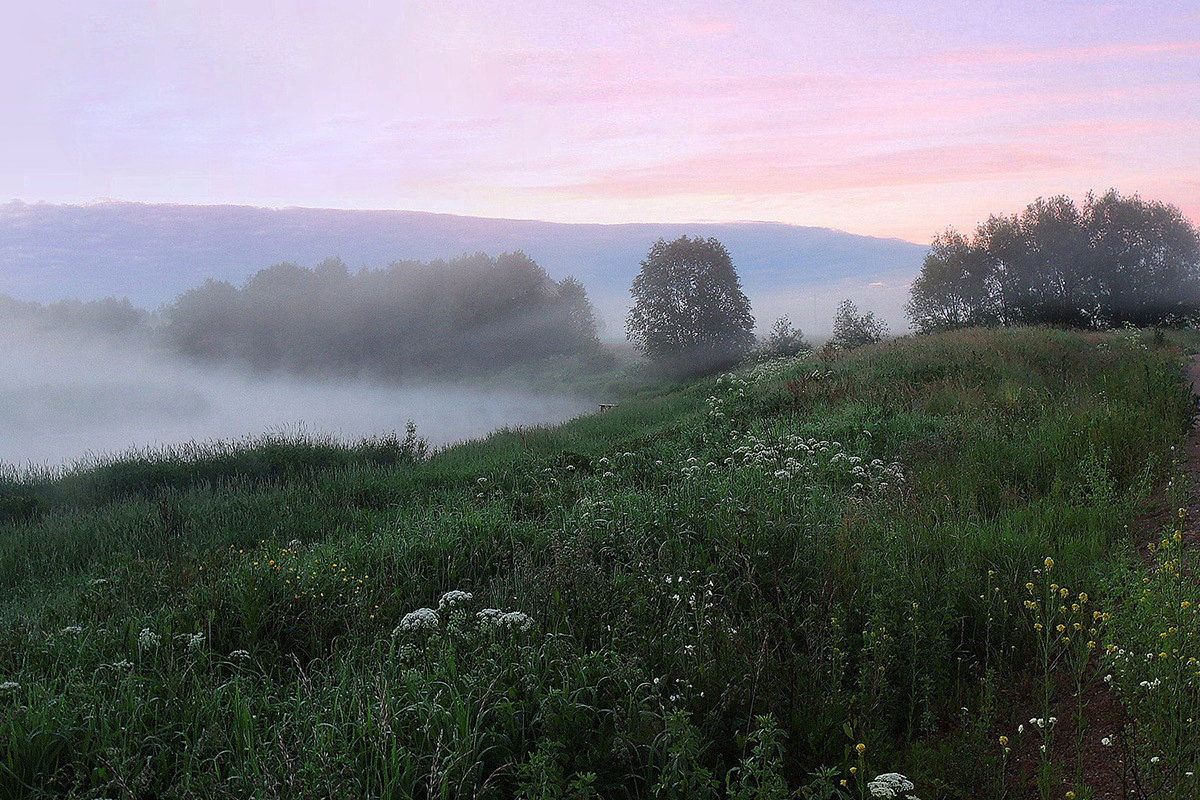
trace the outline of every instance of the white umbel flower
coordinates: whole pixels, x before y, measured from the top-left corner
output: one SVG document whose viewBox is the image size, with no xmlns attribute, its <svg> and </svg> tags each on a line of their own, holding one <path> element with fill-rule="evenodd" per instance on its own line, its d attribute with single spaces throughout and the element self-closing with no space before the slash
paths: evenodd
<svg viewBox="0 0 1200 800">
<path fill-rule="evenodd" d="M 867 788 L 873 798 L 884 798 L 888 800 L 903 798 L 910 800 L 918 800 L 911 793 L 915 787 L 911 780 L 902 774 L 893 772 L 877 775 L 874 780 L 868 782 Z"/>
<path fill-rule="evenodd" d="M 528 615 L 519 611 L 506 612 L 497 622 L 497 627 L 503 629 L 527 631 L 533 626 L 533 619 Z"/>
<path fill-rule="evenodd" d="M 481 628 L 494 628 L 498 627 L 500 619 L 504 617 L 505 612 L 499 609 L 493 608 L 484 608 L 476 613 L 476 618 Z"/>
<path fill-rule="evenodd" d="M 470 603 L 473 599 L 473 594 L 458 590 L 451 590 L 442 595 L 439 601 L 438 610 L 440 611 L 449 608 L 453 608 Z"/>
<path fill-rule="evenodd" d="M 161 636 L 148 627 L 142 629 L 138 637 L 139 649 L 146 650 L 157 648 L 161 643 Z"/>
<path fill-rule="evenodd" d="M 436 630 L 439 626 L 439 620 L 437 610 L 430 608 L 421 608 L 405 615 L 392 633 L 398 634 L 403 632 L 425 630 Z"/>
</svg>

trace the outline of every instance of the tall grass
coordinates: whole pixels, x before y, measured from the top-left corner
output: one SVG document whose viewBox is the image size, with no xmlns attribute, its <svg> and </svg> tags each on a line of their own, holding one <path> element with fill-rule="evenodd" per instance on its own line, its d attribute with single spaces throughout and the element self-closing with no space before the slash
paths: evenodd
<svg viewBox="0 0 1200 800">
<path fill-rule="evenodd" d="M 676 389 L 551 429 L 511 430 L 440 452 L 373 458 L 368 448 L 274 458 L 250 446 L 209 461 L 130 462 L 115 480 L 100 468 L 36 481 L 37 511 L 9 517 L 0 536 L 0 693 L 0 794 L 30 796 L 696 797 L 867 796 L 875 774 L 902 770 L 924 797 L 1001 797 L 1012 778 L 996 732 L 1009 730 L 1039 695 L 1028 688 L 1041 669 L 1048 705 L 1072 661 L 1032 626 L 1026 583 L 1048 584 L 1044 559 L 1054 559 L 1053 581 L 1105 603 L 1124 564 L 1137 515 L 1149 509 L 1193 415 L 1178 348 L 1137 338 L 1016 329 L 906 339 L 832 359 L 783 360 Z M 1043 785 L 1079 779 L 1050 742 Z M 420 607 L 439 621 L 436 628 L 413 627 Z M 532 619 L 530 627 L 497 621 L 518 612 Z M 276 463 L 263 480 L 247 465 Z"/>
</svg>

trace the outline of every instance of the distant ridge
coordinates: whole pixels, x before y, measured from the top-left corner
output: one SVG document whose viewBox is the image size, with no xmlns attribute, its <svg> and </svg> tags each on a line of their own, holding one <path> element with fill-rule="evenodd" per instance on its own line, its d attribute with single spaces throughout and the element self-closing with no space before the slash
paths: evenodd
<svg viewBox="0 0 1200 800">
<path fill-rule="evenodd" d="M 470 217 L 425 212 L 148 204 L 113 201 L 84 205 L 29 204 L 17 200 L 0 206 L 0 293 L 43 302 L 69 297 L 127 296 L 136 304 L 153 308 L 211 276 L 237 284 L 257 270 L 286 260 L 310 267 L 328 256 L 339 256 L 352 268 L 380 268 L 396 260 L 448 258 L 472 252 L 525 251 L 557 279 L 572 274 L 583 282 L 612 335 L 620 334 L 631 282 L 653 240 L 684 235 L 717 236 L 730 251 L 761 324 L 785 312 L 807 329 L 827 326 L 835 300 L 843 295 L 876 310 L 896 328 L 904 326 L 900 309 L 910 281 L 918 272 L 926 247 L 905 241 L 855 235 L 835 230 L 767 222 L 580 224 Z"/>
</svg>

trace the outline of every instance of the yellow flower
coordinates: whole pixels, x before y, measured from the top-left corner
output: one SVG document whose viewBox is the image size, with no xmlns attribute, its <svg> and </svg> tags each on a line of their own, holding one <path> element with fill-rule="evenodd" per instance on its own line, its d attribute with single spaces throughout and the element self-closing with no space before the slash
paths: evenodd
<svg viewBox="0 0 1200 800">
<path fill-rule="evenodd" d="M 1009 744 L 1009 740 L 1007 736 L 1001 735 L 999 738 L 999 742 L 1004 746 L 1006 746 Z"/>
<path fill-rule="evenodd" d="M 863 755 L 866 749 L 865 744 L 861 743 L 856 745 L 855 749 L 859 756 Z"/>
<path fill-rule="evenodd" d="M 1053 568 L 1054 564 L 1054 560 L 1050 557 L 1046 557 L 1044 561 L 1044 565 L 1048 570 Z"/>
</svg>

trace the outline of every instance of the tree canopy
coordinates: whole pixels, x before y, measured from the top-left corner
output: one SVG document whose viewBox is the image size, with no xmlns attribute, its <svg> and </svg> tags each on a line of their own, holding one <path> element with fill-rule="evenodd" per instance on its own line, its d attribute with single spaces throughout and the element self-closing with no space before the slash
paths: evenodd
<svg viewBox="0 0 1200 800">
<path fill-rule="evenodd" d="M 1085 328 L 1102 328 L 1129 323 L 1141 326 L 1184 324 L 1200 318 L 1200 232 L 1174 206 L 1121 195 L 1112 189 L 1100 197 L 1089 192 L 1081 209 L 1066 195 L 1036 200 L 1019 215 L 990 217 L 969 237 L 951 229 L 935 238 L 912 290 L 907 310 L 915 328 L 923 332 L 978 325 L 1054 324 Z"/>
<path fill-rule="evenodd" d="M 888 335 L 888 327 L 871 312 L 860 313 L 856 304 L 847 299 L 839 303 L 833 323 L 832 334 L 826 345 L 834 350 L 847 350 L 881 341 Z"/>
<path fill-rule="evenodd" d="M 213 279 L 182 294 L 165 312 L 164 334 L 174 347 L 190 356 L 207 360 L 235 360 L 265 369 L 280 368 L 295 372 L 373 372 L 383 375 L 485 373 L 554 356 L 595 355 L 600 348 L 593 311 L 582 284 L 570 277 L 556 283 L 540 266 L 522 252 L 494 257 L 481 253 L 449 261 L 398 262 L 385 269 L 350 272 L 339 259 L 330 259 L 313 269 L 283 263 L 254 273 L 240 288 Z"/>
<path fill-rule="evenodd" d="M 633 306 L 628 315 L 626 328 L 629 339 L 639 351 L 667 371 L 680 374 L 700 373 L 725 367 L 740 360 L 753 345 L 753 317 L 729 253 L 717 239 L 684 236 L 670 242 L 660 239 L 653 245 L 632 285 Z"/>
</svg>

